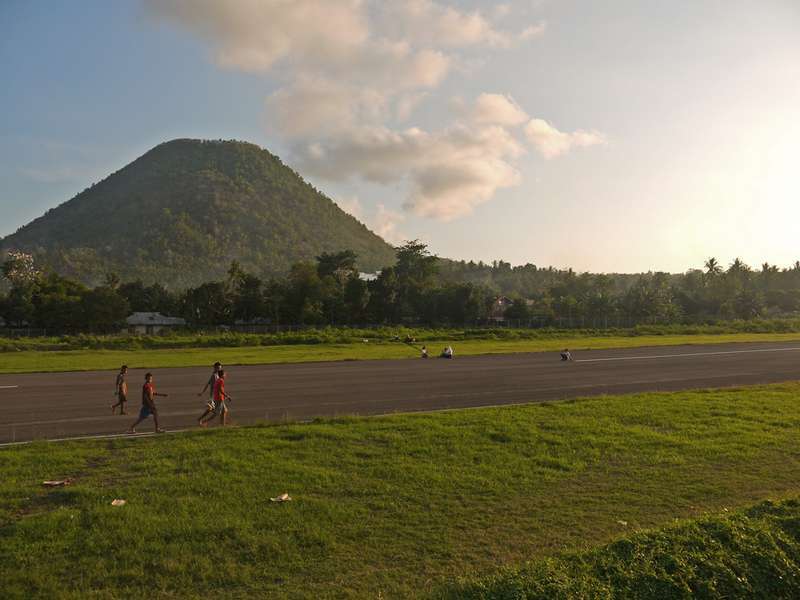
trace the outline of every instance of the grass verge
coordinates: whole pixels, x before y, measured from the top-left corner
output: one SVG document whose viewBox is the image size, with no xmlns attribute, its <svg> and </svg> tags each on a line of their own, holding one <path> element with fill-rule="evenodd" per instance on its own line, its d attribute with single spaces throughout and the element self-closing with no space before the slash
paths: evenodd
<svg viewBox="0 0 800 600">
<path fill-rule="evenodd" d="M 244 597 L 310 598 L 419 597 L 434 593 L 453 577 L 479 577 L 501 566 L 572 550 L 584 550 L 638 530 L 713 511 L 797 495 L 800 478 L 800 383 L 737 389 L 644 394 L 521 406 L 198 432 L 155 438 L 102 440 L 56 444 L 42 442 L 0 450 L 0 578 L 6 598 L 55 597 L 61 598 Z M 73 486 L 48 490 L 40 486 L 43 479 L 75 477 Z M 286 490 L 295 498 L 287 504 L 271 503 L 268 498 Z M 114 497 L 129 501 L 123 508 L 109 506 Z"/>
<path fill-rule="evenodd" d="M 510 599 L 543 600 L 578 598 L 630 598 L 660 600 L 687 598 L 725 599 L 746 598 L 792 599 L 800 597 L 800 501 L 793 499 L 776 504 L 768 501 L 732 514 L 725 513 L 629 536 L 594 551 L 568 554 L 531 563 L 519 568 L 511 568 L 493 576 L 452 586 L 442 592 L 441 600 L 495 600 Z"/>
<path fill-rule="evenodd" d="M 329 361 L 417 358 L 419 354 L 416 348 L 401 342 L 375 341 L 357 343 L 301 344 L 265 346 L 180 348 L 168 349 L 132 348 L 128 350 L 105 350 L 101 349 L 7 352 L 0 354 L 0 374 L 39 372 L 86 371 L 118 369 L 121 364 L 127 364 L 132 368 L 155 368 L 205 366 L 215 359 L 226 365 L 244 365 Z M 611 336 L 585 336 L 530 339 L 444 339 L 423 342 L 434 355 L 445 345 L 453 343 L 457 356 L 486 354 L 556 351 L 566 347 L 574 350 L 582 350 L 690 344 L 713 344 L 737 342 L 765 342 L 800 341 L 800 333 L 737 333 L 723 334 Z"/>
</svg>

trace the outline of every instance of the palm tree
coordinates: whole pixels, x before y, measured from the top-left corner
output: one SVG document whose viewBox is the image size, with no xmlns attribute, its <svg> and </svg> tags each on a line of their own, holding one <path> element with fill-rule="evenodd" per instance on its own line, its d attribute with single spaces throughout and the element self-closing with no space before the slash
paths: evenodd
<svg viewBox="0 0 800 600">
<path fill-rule="evenodd" d="M 705 265 L 706 273 L 709 277 L 713 277 L 718 275 L 722 273 L 722 268 L 716 258 L 712 257 L 705 261 Z"/>
</svg>

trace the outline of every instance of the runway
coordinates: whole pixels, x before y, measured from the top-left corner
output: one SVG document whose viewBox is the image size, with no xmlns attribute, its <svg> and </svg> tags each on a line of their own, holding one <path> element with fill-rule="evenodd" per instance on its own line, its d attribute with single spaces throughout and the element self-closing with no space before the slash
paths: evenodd
<svg viewBox="0 0 800 600">
<path fill-rule="evenodd" d="M 574 362 L 560 362 L 558 353 L 492 355 L 423 360 L 359 361 L 253 366 L 226 366 L 227 390 L 235 400 L 231 404 L 231 423 L 241 425 L 262 421 L 305 420 L 320 416 L 367 415 L 538 402 L 586 396 L 771 383 L 800 379 L 800 342 L 665 347 L 574 352 Z M 69 373 L 0 375 L 0 443 L 123 433 L 138 414 L 144 370 L 129 371 L 129 416 L 112 416 L 109 407 L 114 401 L 115 371 Z M 211 372 L 209 368 L 153 369 L 157 391 L 169 394 L 168 398 L 157 398 L 161 425 L 169 430 L 193 428 L 208 396 L 197 397 Z M 152 431 L 152 420 L 139 425 L 140 432 Z M 209 349 L 209 365 L 216 359 Z"/>
</svg>

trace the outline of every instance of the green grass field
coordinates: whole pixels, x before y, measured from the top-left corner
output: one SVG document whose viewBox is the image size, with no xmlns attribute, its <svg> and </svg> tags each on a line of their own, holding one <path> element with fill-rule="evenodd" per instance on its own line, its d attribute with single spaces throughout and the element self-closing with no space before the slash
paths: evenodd
<svg viewBox="0 0 800 600">
<path fill-rule="evenodd" d="M 592 551 L 566 554 L 529 563 L 517 568 L 508 568 L 495 575 L 451 586 L 442 591 L 441 598 L 451 600 L 493 600 L 502 599 L 551 600 L 555 598 L 634 598 L 638 600 L 661 600 L 675 598 L 695 598 L 718 599 L 744 598 L 795 599 L 800 597 L 800 500 L 792 499 L 777 504 L 768 501 L 735 513 L 725 512 L 699 519 L 686 521 L 657 530 L 637 533 Z"/>
<path fill-rule="evenodd" d="M 727 390 L 644 394 L 522 406 L 197 432 L 146 438 L 34 444 L 0 449 L 0 579 L 3 598 L 140 598 L 165 597 L 406 598 L 440 594 L 458 578 L 489 576 L 501 567 L 572 550 L 584 550 L 683 518 L 745 506 L 766 498 L 780 499 L 800 493 L 800 387 L 800 383 Z M 45 489 L 43 479 L 75 477 L 71 487 Z M 284 504 L 270 503 L 269 497 L 288 491 L 295 500 Z M 114 497 L 129 501 L 123 508 L 109 506 Z"/>
<path fill-rule="evenodd" d="M 217 360 L 226 365 L 243 365 L 327 361 L 415 358 L 419 356 L 418 351 L 402 342 L 380 342 L 329 344 L 302 344 L 265 346 L 156 349 L 106 350 L 91 349 L 83 350 L 36 351 L 5 352 L 0 354 L 0 374 L 35 372 L 46 372 L 117 369 L 123 362 L 134 368 L 153 368 L 203 366 Z M 800 340 L 800 333 L 737 333 L 729 334 L 610 336 L 585 336 L 511 340 L 473 339 L 459 340 L 447 339 L 424 342 L 433 354 L 449 343 L 453 343 L 457 356 L 504 353 L 556 351 L 566 347 L 577 350 L 739 342 L 775 342 Z"/>
</svg>

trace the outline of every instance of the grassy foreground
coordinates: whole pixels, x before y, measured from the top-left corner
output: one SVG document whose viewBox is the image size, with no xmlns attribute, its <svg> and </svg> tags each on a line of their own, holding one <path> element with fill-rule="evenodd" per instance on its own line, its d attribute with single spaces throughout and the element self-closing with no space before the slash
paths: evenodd
<svg viewBox="0 0 800 600">
<path fill-rule="evenodd" d="M 196 432 L 171 436 L 31 445 L 0 449 L 0 577 L 4 598 L 284 597 L 288 598 L 417 597 L 440 593 L 455 578 L 484 576 L 500 567 L 565 551 L 586 549 L 636 531 L 728 507 L 734 509 L 765 498 L 779 499 L 800 493 L 800 383 L 749 388 L 625 396 L 511 407 Z M 50 489 L 40 486 L 44 479 L 75 477 L 71 487 Z M 268 497 L 289 491 L 294 501 L 272 504 Z M 128 500 L 124 507 L 109 506 L 114 497 Z"/>
<path fill-rule="evenodd" d="M 697 597 L 713 599 L 748 598 L 792 599 L 800 597 L 800 501 L 793 499 L 777 504 L 768 501 L 737 513 L 719 515 L 630 536 L 591 552 L 570 554 L 542 560 L 477 581 L 453 586 L 442 594 L 442 598 L 457 600 L 488 600 L 509 599 L 550 600 L 558 598 L 632 598 L 644 600 Z"/>
<path fill-rule="evenodd" d="M 242 365 L 329 361 L 415 358 L 420 355 L 415 348 L 401 342 L 369 342 L 355 343 L 329 343 L 262 346 L 155 349 L 133 347 L 129 350 L 105 350 L 101 349 L 3 352 L 0 356 L 0 374 L 17 373 L 101 370 L 117 369 L 123 363 L 135 368 L 153 368 L 205 366 L 217 359 L 225 365 Z M 731 334 L 704 334 L 615 336 L 584 336 L 531 339 L 447 339 L 419 342 L 426 344 L 432 353 L 439 352 L 444 345 L 452 344 L 458 356 L 504 353 L 556 351 L 566 347 L 579 350 L 739 342 L 767 342 L 800 341 L 800 333 L 735 333 Z"/>
</svg>

